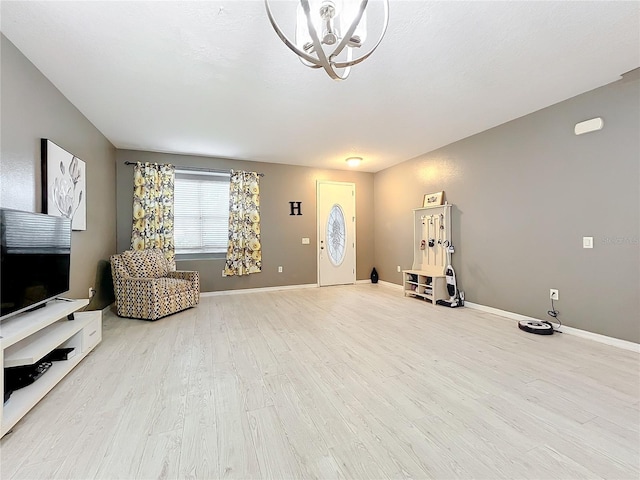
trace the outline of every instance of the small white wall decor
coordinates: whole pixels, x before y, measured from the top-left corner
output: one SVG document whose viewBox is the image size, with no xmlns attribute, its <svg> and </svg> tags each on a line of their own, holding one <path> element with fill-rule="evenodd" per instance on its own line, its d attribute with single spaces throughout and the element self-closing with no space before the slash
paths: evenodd
<svg viewBox="0 0 640 480">
<path fill-rule="evenodd" d="M 444 191 L 440 191 L 442 192 L 437 192 L 429 194 L 425 194 L 423 198 L 423 207 L 430 207 L 444 204 L 443 203 L 444 195 Z"/>
</svg>

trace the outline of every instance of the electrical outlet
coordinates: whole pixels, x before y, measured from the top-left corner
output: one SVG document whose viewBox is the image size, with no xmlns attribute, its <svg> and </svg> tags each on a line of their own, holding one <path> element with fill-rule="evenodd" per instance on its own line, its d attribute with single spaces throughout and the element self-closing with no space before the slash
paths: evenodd
<svg viewBox="0 0 640 480">
<path fill-rule="evenodd" d="M 397 272 L 401 272 L 401 267 L 399 264 L 397 267 Z"/>
<path fill-rule="evenodd" d="M 91 299 L 95 294 L 95 290 L 91 287 L 89 287 L 89 291 L 88 298 Z"/>
<path fill-rule="evenodd" d="M 583 237 L 583 248 L 588 249 L 592 249 L 593 247 L 593 237 Z"/>
<path fill-rule="evenodd" d="M 310 244 L 310 239 L 306 237 L 303 237 L 302 240 L 302 244 L 306 245 Z"/>
<path fill-rule="evenodd" d="M 550 299 L 555 300 L 559 300 L 559 291 L 556 289 L 550 289 Z"/>
<path fill-rule="evenodd" d="M 282 266 L 278 266 L 278 273 L 282 273 L 283 272 L 283 268 Z"/>
</svg>

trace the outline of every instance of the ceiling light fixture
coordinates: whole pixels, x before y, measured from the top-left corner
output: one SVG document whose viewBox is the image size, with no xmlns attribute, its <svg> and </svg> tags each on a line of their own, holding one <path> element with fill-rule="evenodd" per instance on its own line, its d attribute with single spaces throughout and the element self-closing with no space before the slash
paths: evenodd
<svg viewBox="0 0 640 480">
<path fill-rule="evenodd" d="M 382 0 L 384 11 L 384 18 L 381 33 L 377 41 L 369 51 L 357 58 L 353 58 L 353 49 L 360 49 L 366 41 L 367 27 L 366 10 L 369 0 L 300 0 L 297 9 L 297 18 L 295 42 L 291 41 L 282 31 L 276 22 L 268 0 L 264 0 L 270 22 L 279 37 L 300 59 L 303 64 L 312 68 L 323 68 L 332 79 L 343 80 L 348 77 L 351 67 L 368 58 L 379 45 L 386 32 L 388 24 L 388 0 Z"/>
<path fill-rule="evenodd" d="M 359 166 L 362 161 L 362 158 L 360 157 L 350 157 L 345 160 L 348 165 L 348 166 L 353 167 Z"/>
</svg>

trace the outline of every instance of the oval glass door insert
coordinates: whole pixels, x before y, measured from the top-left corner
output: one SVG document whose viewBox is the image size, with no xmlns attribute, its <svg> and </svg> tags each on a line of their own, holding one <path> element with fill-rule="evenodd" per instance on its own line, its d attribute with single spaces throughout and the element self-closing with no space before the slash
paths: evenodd
<svg viewBox="0 0 640 480">
<path fill-rule="evenodd" d="M 346 228 L 344 214 L 340 205 L 334 204 L 330 211 L 327 222 L 326 229 L 327 249 L 328 257 L 333 265 L 338 266 L 343 262 L 346 251 Z"/>
</svg>

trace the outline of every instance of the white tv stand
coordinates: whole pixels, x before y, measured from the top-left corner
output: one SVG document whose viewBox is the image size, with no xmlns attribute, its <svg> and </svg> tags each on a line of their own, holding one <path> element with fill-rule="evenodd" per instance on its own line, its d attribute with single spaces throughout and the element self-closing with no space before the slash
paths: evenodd
<svg viewBox="0 0 640 480">
<path fill-rule="evenodd" d="M 59 382 L 102 340 L 102 311 L 76 312 L 81 308 L 88 305 L 88 299 L 70 301 L 58 300 L 49 301 L 45 307 L 13 317 L 0 324 L 0 344 L 2 352 L 0 356 L 0 386 L 4 399 L 4 368 L 33 364 L 56 348 L 75 348 L 74 356 L 67 360 L 57 361 L 39 378 L 32 384 L 13 392 L 6 404 L 0 403 L 0 438 L 4 435 Z M 74 320 L 68 320 L 66 316 L 74 314 Z"/>
</svg>

